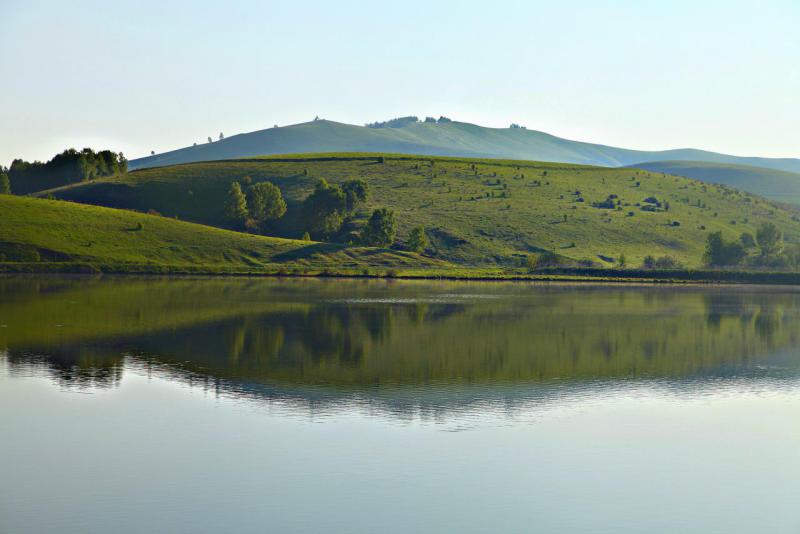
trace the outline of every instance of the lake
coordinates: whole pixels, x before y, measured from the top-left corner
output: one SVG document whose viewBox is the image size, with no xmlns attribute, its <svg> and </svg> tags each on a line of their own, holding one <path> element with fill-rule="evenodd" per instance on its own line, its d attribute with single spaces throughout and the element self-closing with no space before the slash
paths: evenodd
<svg viewBox="0 0 800 534">
<path fill-rule="evenodd" d="M 0 533 L 342 532 L 608 532 L 797 533 L 800 528 L 800 289 L 749 287 L 579 285 L 378 280 L 100 277 L 0 277 Z"/>
</svg>

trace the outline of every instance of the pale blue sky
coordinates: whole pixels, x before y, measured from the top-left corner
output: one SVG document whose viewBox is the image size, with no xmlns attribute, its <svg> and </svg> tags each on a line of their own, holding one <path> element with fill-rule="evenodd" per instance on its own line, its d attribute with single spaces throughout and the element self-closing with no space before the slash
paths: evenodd
<svg viewBox="0 0 800 534">
<path fill-rule="evenodd" d="M 133 157 L 185 146 L 223 131 L 227 135 L 322 117 L 357 124 L 404 115 L 446 115 L 458 120 L 499 127 L 515 122 L 565 137 L 633 148 L 653 149 L 695 147 L 743 155 L 800 157 L 800 1 L 537 1 L 451 2 L 419 1 L 197 1 L 193 2 L 0 0 L 0 163 L 8 165 L 13 157 L 46 159 L 67 146 L 117 149 Z"/>
</svg>

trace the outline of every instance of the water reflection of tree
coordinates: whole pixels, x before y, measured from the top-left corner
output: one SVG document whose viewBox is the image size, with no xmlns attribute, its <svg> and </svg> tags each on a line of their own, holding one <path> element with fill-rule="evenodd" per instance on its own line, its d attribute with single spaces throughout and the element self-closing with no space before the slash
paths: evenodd
<svg viewBox="0 0 800 534">
<path fill-rule="evenodd" d="M 49 350 L 44 354 L 38 352 L 18 351 L 9 351 L 6 357 L 12 372 L 20 373 L 27 369 L 35 369 L 42 370 L 63 385 L 84 388 L 97 387 L 104 388 L 113 387 L 119 384 L 122 378 L 124 357 L 122 352 L 105 350 L 97 347 L 85 346 L 73 346 Z"/>
</svg>

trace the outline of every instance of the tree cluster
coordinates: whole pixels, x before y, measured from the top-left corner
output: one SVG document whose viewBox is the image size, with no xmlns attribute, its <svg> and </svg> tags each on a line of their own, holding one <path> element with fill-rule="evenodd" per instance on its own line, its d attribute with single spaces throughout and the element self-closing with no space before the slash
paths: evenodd
<svg viewBox="0 0 800 534">
<path fill-rule="evenodd" d="M 82 150 L 68 149 L 44 163 L 39 161 L 29 162 L 17 158 L 13 161 L 7 173 L 16 194 L 26 194 L 78 182 L 90 180 L 101 177 L 122 175 L 127 172 L 127 161 L 122 153 L 117 153 L 107 150 L 96 152 L 88 147 Z"/>
<path fill-rule="evenodd" d="M 246 196 L 239 183 L 235 181 L 231 183 L 224 208 L 225 216 L 230 221 L 238 225 L 243 225 L 248 231 L 262 232 L 267 224 L 282 217 L 286 212 L 286 204 L 279 188 L 270 182 L 262 182 L 249 186 Z M 247 183 L 251 181 L 248 177 L 244 177 L 243 182 Z"/>
<path fill-rule="evenodd" d="M 772 222 L 765 222 L 758 227 L 755 237 L 746 232 L 741 234 L 737 241 L 725 241 L 721 232 L 714 232 L 707 237 L 706 249 L 704 258 L 708 266 L 738 266 L 744 262 L 752 266 L 762 266 L 783 267 L 788 260 L 782 257 L 783 249 L 783 235 L 779 228 Z M 756 255 L 748 255 L 748 249 L 757 249 Z"/>
</svg>

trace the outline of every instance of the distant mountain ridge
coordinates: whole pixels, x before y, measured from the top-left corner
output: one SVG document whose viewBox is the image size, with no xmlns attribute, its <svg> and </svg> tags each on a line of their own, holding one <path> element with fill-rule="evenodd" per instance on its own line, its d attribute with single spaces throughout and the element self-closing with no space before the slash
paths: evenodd
<svg viewBox="0 0 800 534">
<path fill-rule="evenodd" d="M 352 125 L 326 120 L 316 120 L 310 122 L 240 134 L 210 143 L 193 146 L 132 160 L 129 165 L 131 169 L 195 162 L 244 158 L 266 155 L 330 152 L 380 152 L 451 156 L 517 159 L 550 162 L 574 163 L 612 167 L 629 166 L 644 162 L 665 161 L 691 161 L 711 163 L 743 165 L 800 173 L 800 159 L 782 158 L 741 157 L 688 148 L 659 151 L 640 151 L 565 139 L 539 131 L 522 128 L 490 128 L 457 121 L 423 122 L 402 122 L 399 126 L 378 128 Z"/>
</svg>

